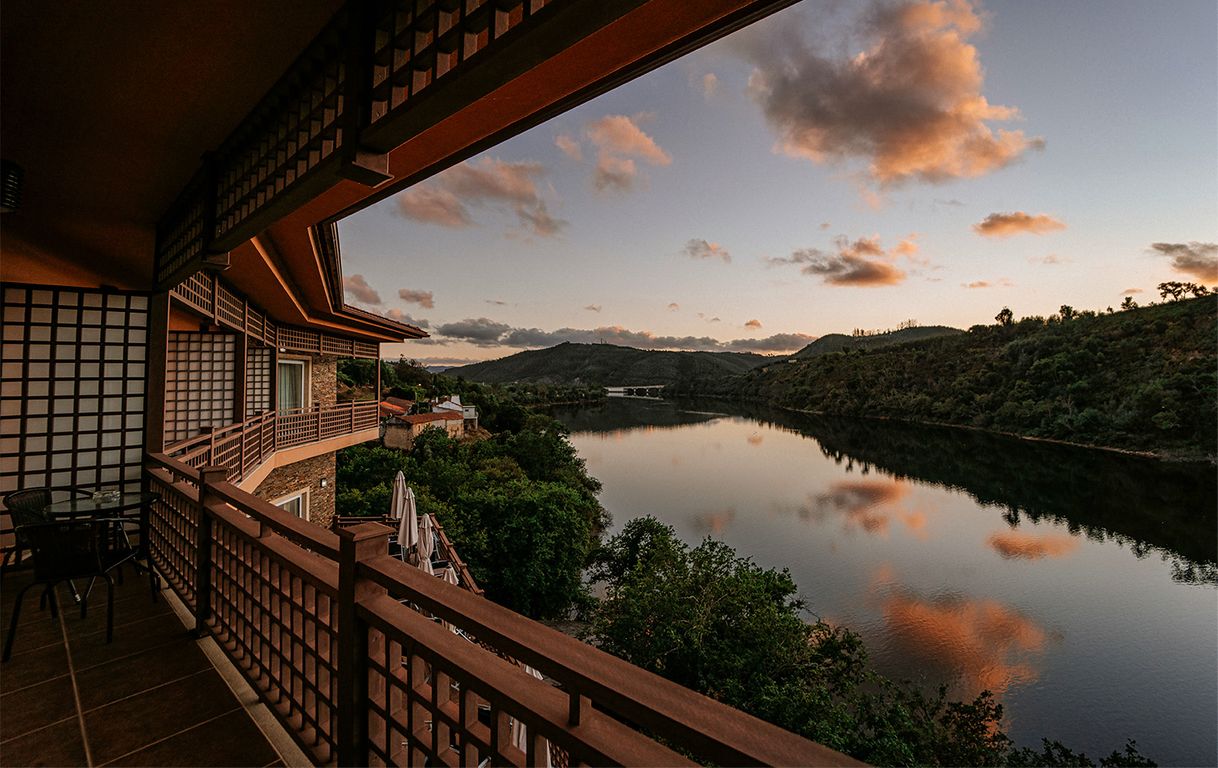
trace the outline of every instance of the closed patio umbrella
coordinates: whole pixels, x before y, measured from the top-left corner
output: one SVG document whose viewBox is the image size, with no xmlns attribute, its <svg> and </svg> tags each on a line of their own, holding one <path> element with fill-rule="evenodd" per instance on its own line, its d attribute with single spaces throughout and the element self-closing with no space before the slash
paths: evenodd
<svg viewBox="0 0 1218 768">
<path fill-rule="evenodd" d="M 431 557 L 434 551 L 434 527 L 430 514 L 426 514 L 421 517 L 418 538 L 419 567 L 429 574 L 434 574 L 431 564 Z"/>
<path fill-rule="evenodd" d="M 399 521 L 398 532 L 398 542 L 401 547 L 403 559 L 407 556 L 411 547 L 418 542 L 416 505 L 413 490 L 406 485 L 404 474 L 400 470 L 396 475 L 394 480 L 391 499 L 390 515 Z"/>
<path fill-rule="evenodd" d="M 459 586 L 459 579 L 457 575 L 455 567 L 451 565 L 441 569 L 440 577 L 446 582 L 455 586 Z M 443 626 L 455 633 L 458 631 L 457 628 L 447 621 L 442 621 Z"/>
</svg>

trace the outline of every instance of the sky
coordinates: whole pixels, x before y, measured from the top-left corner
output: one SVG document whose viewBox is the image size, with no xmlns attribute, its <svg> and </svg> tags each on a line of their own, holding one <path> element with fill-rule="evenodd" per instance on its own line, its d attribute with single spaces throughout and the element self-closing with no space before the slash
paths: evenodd
<svg viewBox="0 0 1218 768">
<path fill-rule="evenodd" d="M 1094 310 L 1159 300 L 1154 286 L 1168 279 L 1218 285 L 1218 5 L 1211 0 L 1159 2 L 804 1 L 538 126 L 340 222 L 346 302 L 423 327 L 431 338 L 381 347 L 386 358 L 405 355 L 431 365 L 458 365 L 567 341 L 616 343 L 645 348 L 790 353 L 823 334 L 894 328 L 907 321 L 964 328 L 988 322 L 1006 305 L 1017 317 L 1052 314 L 1063 304 Z"/>
</svg>

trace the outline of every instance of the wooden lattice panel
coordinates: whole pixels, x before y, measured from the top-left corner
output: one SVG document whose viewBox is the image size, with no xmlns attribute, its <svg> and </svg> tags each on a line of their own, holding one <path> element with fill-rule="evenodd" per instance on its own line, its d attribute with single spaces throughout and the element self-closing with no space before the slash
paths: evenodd
<svg viewBox="0 0 1218 768">
<path fill-rule="evenodd" d="M 280 326 L 278 330 L 278 343 L 281 348 L 293 351 L 321 352 L 319 335 L 315 332 L 292 327 Z"/>
<path fill-rule="evenodd" d="M 248 418 L 272 410 L 272 391 L 274 376 L 274 358 L 273 349 L 251 341 L 247 348 L 246 371 L 246 392 L 245 415 Z"/>
<path fill-rule="evenodd" d="M 193 308 L 209 316 L 213 314 L 214 306 L 214 282 L 212 276 L 207 273 L 201 272 L 195 274 L 179 283 L 173 290 L 174 295 Z"/>
<path fill-rule="evenodd" d="M 223 333 L 170 332 L 166 371 L 165 442 L 172 444 L 199 434 L 207 428 L 218 428 L 234 423 L 235 380 L 237 369 L 235 336 Z"/>
<path fill-rule="evenodd" d="M 335 672 L 338 620 L 334 586 L 301 565 L 311 556 L 296 548 L 294 558 L 281 557 L 258 540 L 256 525 L 250 531 L 217 519 L 214 529 L 213 558 L 212 631 L 250 682 L 269 699 L 281 720 L 292 723 L 319 764 L 329 762 L 336 746 L 335 703 L 339 697 Z"/>
<path fill-rule="evenodd" d="M 217 152 L 218 182 L 215 216 L 217 238 L 240 225 L 278 194 L 330 156 L 339 145 L 343 104 L 344 46 L 347 30 L 347 15 L 341 12 L 328 24 L 266 97 Z"/>
<path fill-rule="evenodd" d="M 210 181 L 206 172 L 200 172 L 180 195 L 157 228 L 156 245 L 156 277 L 159 282 L 165 280 L 176 270 L 203 255 L 205 246 L 212 235 L 207 209 Z"/>
<path fill-rule="evenodd" d="M 406 108 L 408 103 L 464 62 L 481 54 L 495 41 L 503 37 L 531 15 L 547 5 L 547 0 L 500 0 L 493 2 L 485 0 L 439 3 L 428 0 L 396 0 L 377 21 L 373 50 L 371 124 Z"/>
<path fill-rule="evenodd" d="M 195 603 L 195 582 L 197 565 L 198 512 L 198 489 L 183 482 L 177 482 L 162 469 L 148 473 L 149 489 L 161 495 L 149 510 L 149 553 L 157 568 L 184 603 L 193 608 Z"/>
<path fill-rule="evenodd" d="M 324 334 L 304 328 L 277 325 L 261 309 L 209 273 L 197 273 L 174 287 L 172 293 L 173 297 L 217 323 L 244 332 L 251 338 L 268 345 L 292 351 L 318 353 L 336 356 L 374 359 L 380 355 L 378 343 L 356 340 L 351 338 Z"/>
<path fill-rule="evenodd" d="M 217 321 L 243 331 L 245 327 L 245 307 L 243 299 L 238 295 L 230 290 L 222 283 L 217 280 L 216 289 L 215 316 Z"/>
<path fill-rule="evenodd" d="M 145 295 L 98 292 L 66 288 L 45 288 L 5 284 L 2 289 L 2 348 L 0 352 L 0 492 L 26 487 L 49 486 L 120 487 L 128 491 L 138 489 L 143 444 L 148 311 L 148 299 Z"/>
</svg>

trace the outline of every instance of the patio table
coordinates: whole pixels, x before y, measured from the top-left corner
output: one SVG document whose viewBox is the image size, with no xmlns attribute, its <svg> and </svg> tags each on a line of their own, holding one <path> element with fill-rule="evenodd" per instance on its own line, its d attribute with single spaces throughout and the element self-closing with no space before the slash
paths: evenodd
<svg viewBox="0 0 1218 768">
<path fill-rule="evenodd" d="M 148 507 L 161 496 L 154 492 L 124 492 L 94 497 L 79 497 L 53 503 L 43 508 L 43 514 L 49 519 L 70 519 L 87 517 L 100 519 L 113 518 L 118 526 L 117 532 L 121 532 L 131 552 L 115 562 L 114 567 L 130 561 L 138 572 L 145 567 L 159 584 L 148 558 L 147 546 L 148 530 Z M 132 547 L 126 531 L 122 526 L 124 520 L 139 523 L 139 547 Z M 126 518 L 123 513 L 134 509 L 140 510 L 138 521 L 134 518 Z M 68 582 L 74 598 L 79 603 L 81 598 L 74 585 Z M 86 597 L 93 585 L 92 579 L 85 593 Z"/>
</svg>

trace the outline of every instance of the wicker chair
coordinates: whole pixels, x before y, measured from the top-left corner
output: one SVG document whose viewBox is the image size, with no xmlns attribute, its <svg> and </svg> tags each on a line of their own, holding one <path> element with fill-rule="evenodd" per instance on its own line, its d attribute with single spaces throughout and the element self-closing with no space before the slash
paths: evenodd
<svg viewBox="0 0 1218 768">
<path fill-rule="evenodd" d="M 113 630 L 113 582 L 108 572 L 116 562 L 128 555 L 125 548 L 115 549 L 112 532 L 117 520 L 90 518 L 59 521 L 46 521 L 16 526 L 17 530 L 33 554 L 34 580 L 18 592 L 13 610 L 1 660 L 7 662 L 10 658 L 23 600 L 29 589 L 40 585 L 44 587 L 44 594 L 49 594 L 53 609 L 56 601 L 54 588 L 57 584 L 77 579 L 102 579 L 107 585 L 106 643 L 111 642 Z M 86 616 L 88 593 L 80 596 L 82 618 Z"/>
<path fill-rule="evenodd" d="M 14 541 L 14 548 L 6 553 L 0 565 L 0 574 L 8 567 L 15 554 L 15 566 L 20 566 L 23 559 L 23 553 L 30 548 L 17 529 L 22 526 L 38 524 L 47 520 L 43 513 L 44 508 L 54 502 L 71 497 L 87 497 L 92 495 L 92 491 L 71 487 L 57 488 L 41 487 L 14 491 L 0 497 L 0 501 L 8 510 L 13 527 Z"/>
</svg>

